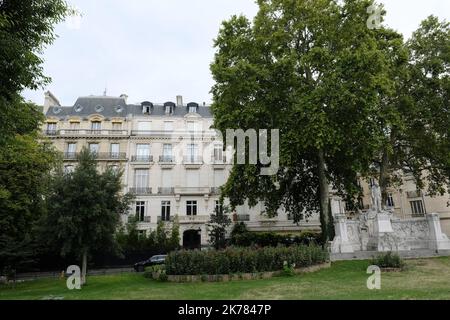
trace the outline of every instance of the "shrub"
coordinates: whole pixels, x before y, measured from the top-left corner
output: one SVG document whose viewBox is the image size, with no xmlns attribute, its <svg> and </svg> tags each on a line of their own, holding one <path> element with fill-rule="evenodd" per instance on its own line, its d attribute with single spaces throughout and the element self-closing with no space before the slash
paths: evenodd
<svg viewBox="0 0 450 320">
<path fill-rule="evenodd" d="M 295 263 L 290 264 L 286 261 L 284 261 L 283 265 L 283 269 L 281 275 L 284 276 L 294 276 L 295 274 Z"/>
<path fill-rule="evenodd" d="M 316 232 L 308 231 L 303 231 L 301 234 L 294 237 L 289 234 L 283 235 L 272 232 L 252 232 L 248 231 L 240 226 L 240 224 L 236 224 L 231 234 L 231 243 L 236 246 L 241 246 L 246 247 L 251 246 L 266 247 L 270 246 L 275 247 L 279 245 L 286 245 L 301 244 L 305 245 L 314 244 L 321 244 L 321 234 Z"/>
<path fill-rule="evenodd" d="M 205 275 L 228 274 L 252 273 L 283 270 L 283 264 L 285 260 L 291 266 L 295 264 L 298 267 L 305 267 L 324 262 L 328 259 L 328 255 L 327 251 L 318 246 L 293 245 L 288 247 L 283 246 L 258 248 L 230 247 L 219 251 L 215 250 L 203 251 L 190 251 L 182 250 L 169 253 L 165 263 L 167 275 Z"/>
<path fill-rule="evenodd" d="M 382 254 L 372 259 L 371 262 L 372 265 L 376 265 L 381 268 L 402 268 L 406 265 L 405 264 L 404 260 L 397 254 L 393 254 L 392 252 L 388 252 L 384 254 Z"/>
</svg>

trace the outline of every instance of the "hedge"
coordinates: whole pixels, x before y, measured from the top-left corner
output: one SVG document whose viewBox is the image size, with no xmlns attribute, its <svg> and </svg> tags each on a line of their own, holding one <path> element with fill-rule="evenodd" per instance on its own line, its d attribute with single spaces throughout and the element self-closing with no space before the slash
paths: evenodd
<svg viewBox="0 0 450 320">
<path fill-rule="evenodd" d="M 321 244 L 321 235 L 322 234 L 308 231 L 303 231 L 300 235 L 294 236 L 288 234 L 284 235 L 278 234 L 271 232 L 262 232 L 262 233 L 246 231 L 241 233 L 233 234 L 231 238 L 231 243 L 236 246 L 245 247 L 255 245 L 263 247 L 270 246 L 275 247 L 279 245 L 298 245 Z"/>
<path fill-rule="evenodd" d="M 281 246 L 275 247 L 267 247 L 256 249 L 252 248 L 230 247 L 219 251 L 215 250 L 201 251 L 197 250 L 193 251 L 184 250 L 171 252 L 166 259 L 165 265 L 167 275 L 211 275 L 222 274 L 245 273 L 261 272 L 282 270 L 284 261 L 286 261 L 290 264 L 294 264 L 298 267 L 306 267 L 322 263 L 328 260 L 328 252 L 320 247 L 315 245 L 306 246 L 304 245 L 295 245 L 288 247 Z"/>
</svg>

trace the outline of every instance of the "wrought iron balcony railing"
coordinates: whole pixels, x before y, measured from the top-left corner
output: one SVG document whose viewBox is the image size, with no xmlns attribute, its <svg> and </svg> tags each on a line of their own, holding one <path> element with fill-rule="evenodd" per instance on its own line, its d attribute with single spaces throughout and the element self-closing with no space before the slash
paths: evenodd
<svg viewBox="0 0 450 320">
<path fill-rule="evenodd" d="M 237 214 L 236 219 L 237 217 L 237 221 L 250 221 L 250 215 L 248 214 Z"/>
<path fill-rule="evenodd" d="M 162 163 L 174 163 L 174 157 L 171 155 L 162 155 L 160 156 L 159 157 L 159 162 Z"/>
<path fill-rule="evenodd" d="M 186 164 L 202 164 L 203 162 L 203 158 L 200 156 L 193 155 L 183 156 L 183 163 Z"/>
<path fill-rule="evenodd" d="M 226 164 L 226 156 L 224 155 L 220 156 L 222 157 L 215 155 L 213 155 L 211 159 L 211 163 L 214 164 Z"/>
<path fill-rule="evenodd" d="M 131 188 L 129 188 L 130 193 L 132 193 L 138 195 L 148 195 L 152 194 L 152 188 L 151 188 L 133 187 Z"/>
<path fill-rule="evenodd" d="M 153 156 L 151 155 L 135 155 L 131 157 L 131 161 L 134 162 L 143 162 L 148 163 L 153 162 Z"/>
<path fill-rule="evenodd" d="M 170 195 L 174 194 L 174 188 L 172 187 L 159 187 L 158 190 L 158 194 L 165 195 Z"/>
</svg>

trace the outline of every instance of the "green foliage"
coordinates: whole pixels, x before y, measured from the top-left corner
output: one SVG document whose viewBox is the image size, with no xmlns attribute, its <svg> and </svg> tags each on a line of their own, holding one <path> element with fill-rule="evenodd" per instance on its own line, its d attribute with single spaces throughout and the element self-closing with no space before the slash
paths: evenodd
<svg viewBox="0 0 450 320">
<path fill-rule="evenodd" d="M 231 240 L 231 244 L 242 247 L 255 246 L 259 247 L 263 247 L 270 246 L 275 247 L 279 245 L 285 245 L 302 244 L 306 245 L 313 244 L 322 244 L 322 239 L 321 234 L 309 231 L 303 231 L 300 235 L 294 236 L 287 234 L 283 235 L 272 232 L 255 232 L 245 231 L 246 229 L 236 233 L 232 234 Z"/>
<path fill-rule="evenodd" d="M 284 261 L 283 265 L 283 269 L 281 273 L 282 276 L 290 277 L 295 275 L 295 263 L 290 264 L 286 261 Z"/>
<path fill-rule="evenodd" d="M 31 263 L 37 249 L 35 227 L 37 222 L 44 213 L 46 209 L 44 198 L 48 195 L 50 172 L 57 162 L 57 157 L 53 148 L 47 144 L 40 144 L 31 133 L 26 135 L 18 135 L 13 139 L 9 140 L 8 144 L 0 147 L 0 270 L 7 265 L 16 268 Z"/>
<path fill-rule="evenodd" d="M 42 0 L 26 1 L 4 0 L 0 5 L 0 55 L 6 63 L 0 63 L 0 124 L 0 146 L 16 134 L 21 134 L 30 128 L 35 129 L 40 118 L 37 114 L 36 109 L 28 104 L 24 103 L 20 95 L 24 89 L 37 89 L 49 83 L 50 79 L 43 74 L 43 61 L 42 54 L 45 47 L 53 42 L 56 36 L 54 32 L 54 26 L 68 15 L 74 13 L 63 0 Z"/>
<path fill-rule="evenodd" d="M 227 128 L 280 129 L 280 169 L 275 176 L 260 176 L 262 165 L 234 165 L 221 195 L 230 199 L 232 209 L 247 200 L 252 207 L 262 200 L 269 215 L 276 215 L 278 208 L 282 207 L 293 216 L 296 222 L 304 218 L 304 212 L 321 212 L 324 240 L 331 239 L 328 186 L 330 185 L 350 201 L 362 192 L 357 183 L 357 174 L 368 173 L 374 154 L 379 150 L 384 129 L 375 122 L 380 113 L 380 102 L 383 95 L 393 90 L 395 81 L 390 77 L 392 49 L 401 36 L 386 28 L 371 30 L 366 27 L 367 9 L 373 2 L 368 0 L 349 0 L 337 2 L 332 0 L 302 1 L 290 0 L 260 0 L 259 10 L 253 22 L 242 16 L 234 16 L 223 24 L 215 41 L 216 55 L 210 69 L 216 82 L 212 89 L 213 101 L 214 127 L 224 132 Z"/>
<path fill-rule="evenodd" d="M 386 252 L 388 253 L 378 255 L 377 257 L 373 258 L 370 262 L 371 265 L 375 265 L 381 268 L 402 268 L 406 265 L 405 264 L 404 260 L 400 258 L 400 256 L 391 252 Z"/>
<path fill-rule="evenodd" d="M 133 197 L 129 194 L 122 195 L 121 171 L 117 173 L 109 168 L 102 173 L 98 172 L 95 158 L 85 147 L 79 155 L 77 168 L 71 173 L 63 173 L 62 168 L 54 175 L 51 187 L 51 193 L 47 200 L 48 212 L 42 221 L 41 228 L 42 241 L 47 244 L 49 248 L 57 249 L 63 255 L 74 254 L 78 256 L 84 255 L 93 251 L 113 251 L 118 252 L 119 248 L 116 241 L 115 234 L 120 222 L 120 215 L 128 213 L 127 212 Z"/>
<path fill-rule="evenodd" d="M 227 227 L 231 224 L 231 220 L 228 215 L 230 211 L 228 207 L 224 207 L 220 205 L 219 210 L 215 210 L 214 214 L 211 214 L 210 220 L 207 224 L 209 231 L 210 243 L 216 250 L 221 249 L 226 247 L 226 237 Z"/>
<path fill-rule="evenodd" d="M 282 270 L 284 261 L 287 261 L 290 265 L 294 264 L 298 267 L 305 267 L 324 262 L 328 259 L 328 252 L 317 246 L 298 246 L 284 247 L 281 246 L 277 247 L 269 247 L 257 249 L 249 248 L 230 247 L 223 250 L 193 251 L 186 251 L 184 250 L 171 252 L 168 256 L 165 263 L 167 275 L 206 275 L 240 273 L 249 273 Z"/>
</svg>

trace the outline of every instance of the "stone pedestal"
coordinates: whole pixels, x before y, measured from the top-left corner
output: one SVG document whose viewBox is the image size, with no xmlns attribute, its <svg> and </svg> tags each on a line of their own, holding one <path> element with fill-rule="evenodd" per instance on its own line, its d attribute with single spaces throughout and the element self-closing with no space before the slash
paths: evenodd
<svg viewBox="0 0 450 320">
<path fill-rule="evenodd" d="M 370 225 L 371 227 L 369 231 L 369 239 L 367 245 L 367 250 L 380 251 L 390 251 L 397 246 L 396 239 L 393 235 L 394 229 L 393 231 L 391 220 L 391 214 L 383 211 L 384 212 L 378 212 L 373 215 L 373 220 Z"/>
<path fill-rule="evenodd" d="M 450 241 L 447 236 L 447 235 L 442 232 L 441 227 L 440 221 L 439 214 L 435 213 L 430 213 L 432 214 L 427 214 L 426 218 L 428 223 L 430 235 L 429 234 L 430 240 L 430 249 L 437 250 L 450 250 Z"/>
<path fill-rule="evenodd" d="M 342 214 L 339 214 L 334 217 L 335 233 L 335 237 L 331 244 L 331 253 L 350 253 L 354 252 L 353 246 L 351 244 L 349 240 L 347 228 L 347 220 L 346 216 Z"/>
</svg>

